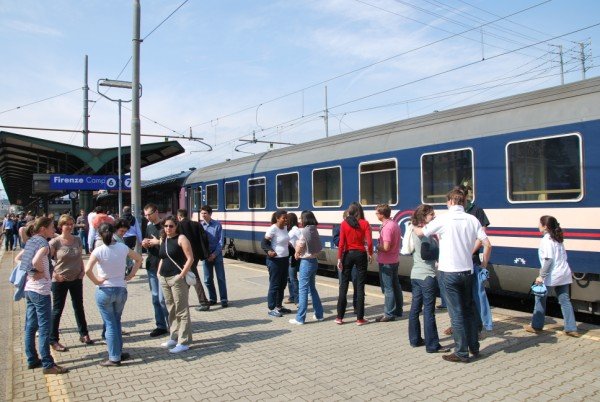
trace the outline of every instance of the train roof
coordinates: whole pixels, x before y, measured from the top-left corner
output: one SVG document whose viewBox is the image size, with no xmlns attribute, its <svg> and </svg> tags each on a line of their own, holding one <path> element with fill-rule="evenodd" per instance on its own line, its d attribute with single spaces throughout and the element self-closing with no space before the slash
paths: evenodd
<svg viewBox="0 0 600 402">
<path fill-rule="evenodd" d="M 600 78 L 597 77 L 568 84 L 511 96 L 485 102 L 438 112 L 363 129 L 242 158 L 228 161 L 195 170 L 187 179 L 185 184 L 221 179 L 224 175 L 232 177 L 288 168 L 305 164 L 308 160 L 312 163 L 319 163 L 364 155 L 366 150 L 370 153 L 380 153 L 395 149 L 404 149 L 428 145 L 490 136 L 511 132 L 591 120 L 600 119 Z"/>
</svg>

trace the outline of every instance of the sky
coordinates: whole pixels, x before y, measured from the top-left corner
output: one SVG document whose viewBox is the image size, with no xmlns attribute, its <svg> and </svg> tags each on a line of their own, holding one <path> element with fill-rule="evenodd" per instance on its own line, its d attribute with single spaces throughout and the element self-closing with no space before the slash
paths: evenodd
<svg viewBox="0 0 600 402">
<path fill-rule="evenodd" d="M 363 128 L 561 84 L 560 46 L 563 57 L 564 83 L 582 80 L 584 64 L 587 79 L 598 75 L 600 60 L 600 2 L 593 0 L 545 0 L 517 1 L 465 0 L 142 0 L 140 77 L 144 92 L 140 101 L 141 133 L 187 137 L 190 131 L 213 149 L 197 141 L 179 140 L 186 153 L 142 169 L 142 181 L 269 150 L 269 143 L 248 144 L 239 140 L 255 138 L 261 140 L 296 144 L 325 137 L 325 102 L 327 98 L 329 136 L 340 135 Z M 132 25 L 133 1 L 119 0 L 0 0 L 0 125 L 82 130 L 84 57 L 89 56 L 90 130 L 118 131 L 118 105 L 97 95 L 97 80 L 104 78 L 131 81 Z M 82 146 L 82 134 L 0 128 L 2 130 Z M 98 148 L 117 147 L 118 137 L 90 134 L 89 146 Z M 130 104 L 123 103 L 122 132 L 130 131 Z M 130 100 L 130 90 L 111 89 L 106 95 Z M 142 144 L 164 140 L 160 138 L 142 137 Z M 123 145 L 129 145 L 129 137 L 123 135 Z"/>
</svg>

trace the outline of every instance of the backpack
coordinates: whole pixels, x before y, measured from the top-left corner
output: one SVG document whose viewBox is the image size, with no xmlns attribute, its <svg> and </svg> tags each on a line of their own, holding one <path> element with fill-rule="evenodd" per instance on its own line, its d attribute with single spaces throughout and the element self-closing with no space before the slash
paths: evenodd
<svg viewBox="0 0 600 402">
<path fill-rule="evenodd" d="M 413 230 L 413 226 L 411 222 L 405 223 L 405 232 L 402 238 L 402 246 L 399 254 L 406 255 L 412 255 L 415 249 L 414 242 L 412 238 Z"/>
<path fill-rule="evenodd" d="M 204 260 L 208 258 L 210 255 L 209 241 L 208 236 L 202 224 L 198 222 L 199 230 L 200 244 L 201 248 L 200 252 L 201 254 L 200 256 L 200 260 Z"/>
</svg>

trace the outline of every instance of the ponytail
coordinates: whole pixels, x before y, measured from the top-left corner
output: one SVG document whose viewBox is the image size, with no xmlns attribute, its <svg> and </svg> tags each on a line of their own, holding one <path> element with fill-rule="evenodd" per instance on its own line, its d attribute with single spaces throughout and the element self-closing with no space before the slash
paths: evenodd
<svg viewBox="0 0 600 402">
<path fill-rule="evenodd" d="M 564 235 L 559 223 L 553 216 L 545 215 L 540 218 L 540 224 L 545 227 L 551 238 L 555 241 L 559 243 L 563 243 L 564 239 Z"/>
<path fill-rule="evenodd" d="M 112 244 L 113 239 L 114 229 L 113 225 L 109 223 L 102 223 L 99 228 L 98 231 L 101 238 L 104 244 L 108 246 Z"/>
</svg>

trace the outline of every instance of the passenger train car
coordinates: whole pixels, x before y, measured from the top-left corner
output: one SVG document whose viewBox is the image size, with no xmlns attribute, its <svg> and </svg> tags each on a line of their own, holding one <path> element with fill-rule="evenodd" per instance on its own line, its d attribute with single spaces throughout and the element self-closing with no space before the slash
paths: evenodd
<svg viewBox="0 0 600 402">
<path fill-rule="evenodd" d="M 392 215 L 402 229 L 415 207 L 422 203 L 433 204 L 438 216 L 446 211 L 445 194 L 455 185 L 461 183 L 473 187 L 473 201 L 484 209 L 491 223 L 487 231 L 493 246 L 490 285 L 491 291 L 527 292 L 539 269 L 537 250 L 542 235 L 538 231 L 539 217 L 546 214 L 555 216 L 565 231 L 565 245 L 574 275 L 572 298 L 578 311 L 600 314 L 600 77 L 560 86 L 408 119 L 230 161 L 196 170 L 186 180 L 184 190 L 188 209 L 197 213 L 202 204 L 212 205 L 214 217 L 222 222 L 228 250 L 232 252 L 262 254 L 260 243 L 274 210 L 281 208 L 298 213 L 308 208 L 316 213 L 324 246 L 318 262 L 331 267 L 335 265 L 337 251 L 331 243 L 331 228 L 342 221 L 342 213 L 352 201 L 360 201 L 377 239 L 379 224 L 373 211 L 378 203 L 388 203 L 392 208 Z M 411 257 L 401 256 L 401 275 L 408 276 L 412 262 Z M 378 269 L 374 262 L 369 270 Z"/>
</svg>

